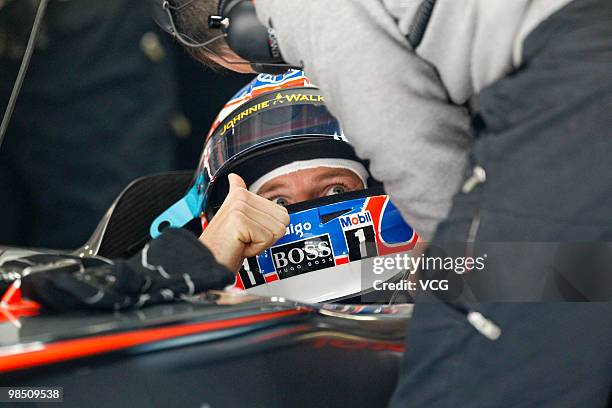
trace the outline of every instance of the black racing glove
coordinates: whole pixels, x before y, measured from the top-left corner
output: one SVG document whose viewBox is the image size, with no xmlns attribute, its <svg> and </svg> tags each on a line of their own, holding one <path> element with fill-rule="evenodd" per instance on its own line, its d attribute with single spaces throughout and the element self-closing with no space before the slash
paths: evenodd
<svg viewBox="0 0 612 408">
<path fill-rule="evenodd" d="M 234 282 L 234 274 L 216 262 L 213 256 L 192 233 L 179 229 L 169 229 L 158 238 L 147 244 L 140 253 L 127 260 L 111 261 L 94 258 L 84 258 L 50 255 L 36 255 L 6 263 L 1 268 L 21 268 L 26 272 L 31 272 L 21 280 L 23 295 L 49 308 L 62 311 L 88 308 L 111 310 L 117 310 L 170 301 L 211 289 L 221 289 Z"/>
</svg>

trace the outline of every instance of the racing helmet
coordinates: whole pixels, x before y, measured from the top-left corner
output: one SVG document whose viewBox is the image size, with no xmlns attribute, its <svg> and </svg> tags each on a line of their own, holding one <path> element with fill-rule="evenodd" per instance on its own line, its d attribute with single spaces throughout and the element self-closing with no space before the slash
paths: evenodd
<svg viewBox="0 0 612 408">
<path fill-rule="evenodd" d="M 195 219 L 202 219 L 202 229 L 214 215 L 229 192 L 228 173 L 235 173 L 241 176 L 251 191 L 281 168 L 292 168 L 297 162 L 352 169 L 362 180 L 366 189 L 323 197 L 287 206 L 291 218 L 285 235 L 271 247 L 255 257 L 245 259 L 241 270 L 237 273 L 234 287 L 252 294 L 282 297 L 312 303 L 350 298 L 372 291 L 372 279 L 364 278 L 364 274 L 371 274 L 373 268 L 362 265 L 370 258 L 387 256 L 411 250 L 418 240 L 417 234 L 403 219 L 384 191 L 382 184 L 372 178 L 366 170 L 368 163 L 358 158 L 342 131 L 340 124 L 326 109 L 324 98 L 302 71 L 293 70 L 281 75 L 260 74 L 229 101 L 214 122 L 207 137 L 193 184 L 186 196 L 161 214 L 151 225 L 151 237 L 157 237 L 165 227 L 182 227 Z M 397 279 L 403 271 L 377 271 L 376 281 L 382 282 Z"/>
</svg>

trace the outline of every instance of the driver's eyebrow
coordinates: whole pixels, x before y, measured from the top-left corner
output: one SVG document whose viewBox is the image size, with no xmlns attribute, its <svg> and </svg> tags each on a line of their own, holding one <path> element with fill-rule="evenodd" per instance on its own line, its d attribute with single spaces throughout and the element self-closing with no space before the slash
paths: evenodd
<svg viewBox="0 0 612 408">
<path fill-rule="evenodd" d="M 272 182 L 268 184 L 267 182 L 265 186 L 264 186 L 258 191 L 255 193 L 258 195 L 268 194 L 273 193 L 277 190 L 282 190 L 280 189 L 286 188 L 286 182 L 282 181 L 272 181 Z"/>
<path fill-rule="evenodd" d="M 361 181 L 356 174 L 349 170 L 345 169 L 333 169 L 333 171 L 325 172 L 316 176 L 313 181 L 317 182 L 321 182 L 333 179 L 344 178 L 348 178 L 355 179 Z"/>
</svg>

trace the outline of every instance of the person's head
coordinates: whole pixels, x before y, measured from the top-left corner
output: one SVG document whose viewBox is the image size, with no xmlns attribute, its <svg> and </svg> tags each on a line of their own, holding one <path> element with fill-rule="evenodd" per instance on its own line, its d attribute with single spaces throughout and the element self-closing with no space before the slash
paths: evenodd
<svg viewBox="0 0 612 408">
<path fill-rule="evenodd" d="M 207 0 L 169 0 L 170 10 L 178 33 L 192 43 L 203 43 L 215 40 L 204 47 L 184 47 L 197 60 L 207 66 L 217 69 L 221 67 L 227 68 L 237 72 L 246 73 L 253 73 L 251 66 L 232 51 L 218 29 L 210 29 L 208 23 L 208 17 L 217 14 L 217 1 Z"/>
<path fill-rule="evenodd" d="M 301 71 L 292 71 L 280 76 L 260 75 L 230 100 L 215 121 L 207 138 L 193 186 L 186 196 L 157 218 L 150 229 L 154 237 L 165 226 L 181 227 L 195 218 L 202 217 L 204 227 L 215 224 L 216 213 L 221 217 L 227 212 L 218 212 L 225 204 L 230 190 L 228 175 L 234 173 L 241 177 L 249 191 L 288 207 L 290 221 L 285 235 L 257 256 L 248 258 L 237 275 L 236 286 L 260 294 L 267 294 L 314 302 L 336 299 L 369 291 L 371 287 L 363 287 L 360 271 L 362 260 L 375 256 L 393 254 L 411 249 L 418 238 L 417 234 L 407 225 L 384 191 L 382 184 L 371 177 L 367 161 L 360 159 L 346 139 L 339 123 L 325 107 L 324 98 Z M 382 282 L 404 272 L 392 271 L 386 275 L 376 275 Z"/>
<path fill-rule="evenodd" d="M 207 193 L 204 213 L 209 220 L 223 202 L 229 189 L 226 176 L 232 171 L 243 178 L 250 191 L 285 205 L 293 204 L 329 195 L 360 190 L 379 184 L 372 179 L 367 168 L 368 164 L 359 158 L 350 144 L 346 141 L 339 123 L 326 109 L 323 96 L 301 71 L 292 71 L 280 76 L 260 75 L 230 100 L 215 121 L 209 133 L 200 164 L 201 169 L 212 181 Z"/>
</svg>

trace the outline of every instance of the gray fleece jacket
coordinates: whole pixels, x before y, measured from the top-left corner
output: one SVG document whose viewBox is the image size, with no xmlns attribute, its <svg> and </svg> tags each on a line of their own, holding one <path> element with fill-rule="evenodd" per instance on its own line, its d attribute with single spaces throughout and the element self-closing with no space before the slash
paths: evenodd
<svg viewBox="0 0 612 408">
<path fill-rule="evenodd" d="M 257 0 L 256 7 L 261 22 L 274 27 L 284 59 L 293 65 L 301 65 L 314 82 L 319 85 L 331 112 L 341 121 L 344 131 L 360 156 L 371 160 L 371 171 L 376 178 L 384 181 L 388 192 L 408 222 L 427 240 L 431 238 L 439 222 L 445 218 L 450 210 L 452 198 L 462 183 L 472 140 L 468 113 L 464 106 L 471 96 L 504 76 L 521 63 L 522 45 L 526 37 L 538 24 L 572 0 L 438 0 L 421 44 L 414 51 L 405 37 L 422 0 Z"/>
</svg>

